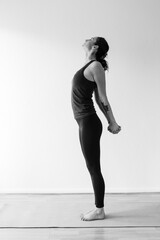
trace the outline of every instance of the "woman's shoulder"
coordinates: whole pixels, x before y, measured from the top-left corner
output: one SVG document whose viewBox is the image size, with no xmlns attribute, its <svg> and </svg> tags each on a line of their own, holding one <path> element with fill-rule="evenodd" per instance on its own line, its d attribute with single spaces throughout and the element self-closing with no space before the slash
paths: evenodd
<svg viewBox="0 0 160 240">
<path fill-rule="evenodd" d="M 104 71 L 104 70 L 101 63 L 98 61 L 97 60 L 93 61 L 90 65 L 90 69 L 94 71 L 97 70 L 99 70 Z"/>
</svg>

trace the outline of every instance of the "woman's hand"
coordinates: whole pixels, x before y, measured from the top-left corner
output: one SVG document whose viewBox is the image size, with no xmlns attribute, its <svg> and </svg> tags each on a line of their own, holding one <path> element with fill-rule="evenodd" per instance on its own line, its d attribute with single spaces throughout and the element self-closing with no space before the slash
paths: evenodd
<svg viewBox="0 0 160 240">
<path fill-rule="evenodd" d="M 121 127 L 115 122 L 111 123 L 110 123 L 108 127 L 108 131 L 114 134 L 116 134 L 120 132 L 121 131 Z"/>
</svg>

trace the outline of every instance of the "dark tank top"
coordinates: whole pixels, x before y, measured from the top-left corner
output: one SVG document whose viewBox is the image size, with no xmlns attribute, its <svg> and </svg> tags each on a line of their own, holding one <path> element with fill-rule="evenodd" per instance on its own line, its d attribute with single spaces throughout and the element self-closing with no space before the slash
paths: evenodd
<svg viewBox="0 0 160 240">
<path fill-rule="evenodd" d="M 76 72 L 76 73 L 73 78 L 72 83 L 71 100 L 74 117 L 76 119 L 83 118 L 96 113 L 96 111 L 94 107 L 92 99 L 92 95 L 94 90 L 97 86 L 96 83 L 86 79 L 84 76 L 84 72 L 85 68 L 87 68 L 91 62 L 96 61 L 94 60 L 91 61 L 86 64 L 86 65 Z"/>
</svg>

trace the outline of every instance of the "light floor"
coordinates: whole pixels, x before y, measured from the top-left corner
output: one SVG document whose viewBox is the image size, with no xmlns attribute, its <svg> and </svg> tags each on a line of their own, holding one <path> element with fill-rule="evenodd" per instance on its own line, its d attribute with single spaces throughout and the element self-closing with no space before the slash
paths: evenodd
<svg viewBox="0 0 160 240">
<path fill-rule="evenodd" d="M 0 194 L 0 240 L 53 240 L 71 240 L 75 239 L 82 240 L 105 240 L 109 239 L 114 240 L 160 240 L 160 193 L 136 193 L 132 194 L 105 194 L 105 205 L 106 219 L 98 221 L 85 222 L 80 220 L 80 215 L 82 212 L 86 212 L 94 208 L 94 194 Z"/>
</svg>

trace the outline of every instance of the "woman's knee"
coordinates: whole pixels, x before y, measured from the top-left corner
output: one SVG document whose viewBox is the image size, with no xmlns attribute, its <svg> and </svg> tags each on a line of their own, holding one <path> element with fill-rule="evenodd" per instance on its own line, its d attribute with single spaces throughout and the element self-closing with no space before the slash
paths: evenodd
<svg viewBox="0 0 160 240">
<path fill-rule="evenodd" d="M 99 164 L 97 165 L 93 165 L 87 164 L 87 167 L 91 175 L 97 174 L 101 174 L 101 172 Z"/>
</svg>

